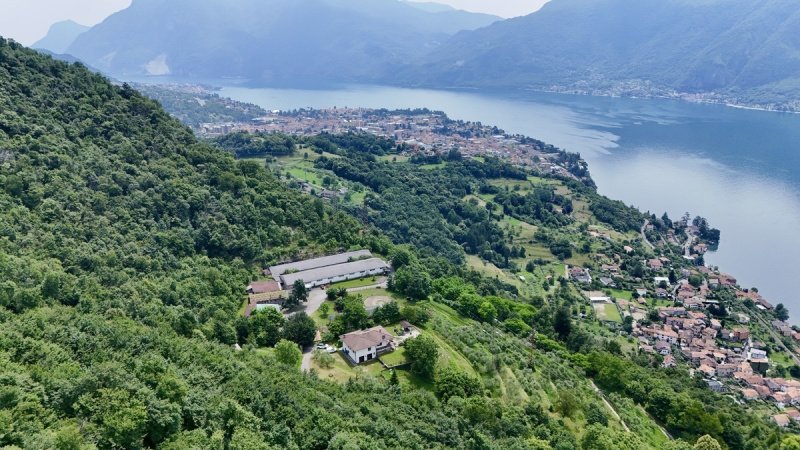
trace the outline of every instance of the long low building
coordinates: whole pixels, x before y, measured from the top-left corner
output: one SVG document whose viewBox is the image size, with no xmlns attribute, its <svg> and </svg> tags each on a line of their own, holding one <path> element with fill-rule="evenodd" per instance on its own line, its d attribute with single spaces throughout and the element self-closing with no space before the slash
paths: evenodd
<svg viewBox="0 0 800 450">
<path fill-rule="evenodd" d="M 339 264 L 346 263 L 360 259 L 364 259 L 372 257 L 371 251 L 366 250 L 358 250 L 339 254 L 282 264 L 270 267 L 269 272 L 275 280 L 288 272 L 300 272 Z"/>
<path fill-rule="evenodd" d="M 362 278 L 375 275 L 384 274 L 389 270 L 389 264 L 378 258 L 366 259 L 338 264 L 297 272 L 282 275 L 280 278 L 285 289 L 290 289 L 297 280 L 302 280 L 309 289 L 320 286 L 338 282 Z"/>
</svg>

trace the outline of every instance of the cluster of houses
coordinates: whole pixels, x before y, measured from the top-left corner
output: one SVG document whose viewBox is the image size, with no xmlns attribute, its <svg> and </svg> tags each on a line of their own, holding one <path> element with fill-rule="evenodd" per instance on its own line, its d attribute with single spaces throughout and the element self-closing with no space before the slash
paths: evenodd
<svg viewBox="0 0 800 450">
<path fill-rule="evenodd" d="M 390 139 L 405 146 L 411 153 L 429 155 L 447 152 L 455 148 L 466 156 L 495 156 L 506 159 L 513 164 L 525 165 L 544 172 L 575 178 L 559 160 L 559 155 L 550 151 L 539 142 L 505 134 L 499 129 L 476 122 L 453 121 L 440 112 L 389 113 L 385 111 L 362 108 L 333 108 L 314 110 L 301 110 L 290 114 L 273 111 L 270 115 L 245 122 L 214 124 L 203 124 L 199 131 L 203 136 L 216 136 L 238 131 L 255 132 L 276 132 L 304 136 L 310 136 L 322 133 L 340 134 L 352 132 L 366 133 Z"/>
<path fill-rule="evenodd" d="M 615 299 L 622 316 L 633 317 L 633 335 L 638 339 L 640 351 L 662 356 L 662 367 L 675 367 L 682 362 L 688 363 L 693 373 L 701 375 L 712 390 L 719 392 L 735 391 L 746 401 L 762 400 L 771 402 L 780 408 L 800 406 L 800 381 L 767 376 L 770 365 L 766 344 L 753 337 L 749 327 L 750 317 L 740 313 L 731 313 L 724 324 L 708 312 L 720 307 L 715 291 L 728 288 L 742 301 L 750 300 L 756 308 L 767 311 L 775 308 L 755 290 L 740 289 L 734 277 L 703 266 L 685 268 L 662 256 L 642 260 L 644 278 L 635 278 L 620 268 L 621 257 L 610 258 L 602 254 L 597 256 L 595 270 L 582 267 L 567 267 L 567 277 L 583 286 L 610 288 L 623 287 L 635 292 L 631 300 Z M 777 334 L 800 342 L 800 334 L 787 323 L 776 320 L 770 324 Z M 691 240 L 691 231 L 686 254 L 693 259 L 709 250 L 707 245 Z M 772 419 L 784 426 L 800 417 L 796 410 L 788 410 Z M 596 310 L 610 299 L 600 293 L 587 293 L 587 297 Z M 623 249 L 629 254 L 635 252 L 633 248 L 627 246 Z M 658 320 L 652 312 L 654 306 L 658 314 Z M 679 242 L 673 233 L 671 241 Z"/>
<path fill-rule="evenodd" d="M 390 269 L 389 264 L 379 258 L 374 257 L 368 249 L 349 252 L 275 265 L 265 269 L 263 273 L 272 279 L 252 282 L 246 289 L 249 301 L 244 315 L 248 316 L 255 310 L 266 308 L 274 308 L 280 310 L 296 282 L 301 280 L 307 289 L 319 287 L 339 282 L 386 274 Z"/>
</svg>

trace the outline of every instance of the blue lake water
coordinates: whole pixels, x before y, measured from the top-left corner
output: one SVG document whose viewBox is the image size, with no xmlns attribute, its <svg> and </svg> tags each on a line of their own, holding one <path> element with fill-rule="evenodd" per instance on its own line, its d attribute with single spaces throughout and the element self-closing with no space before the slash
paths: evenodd
<svg viewBox="0 0 800 450">
<path fill-rule="evenodd" d="M 376 87 L 358 87 L 330 90 L 254 89 L 228 86 L 220 95 L 257 104 L 267 109 L 282 109 L 339 107 L 404 108 L 426 107 L 443 111 L 455 119 L 478 121 L 503 128 L 508 132 L 528 135 L 583 155 L 602 194 L 660 215 L 665 211 L 675 218 L 686 212 L 708 218 L 712 226 L 722 229 L 722 241 L 718 252 L 707 255 L 706 261 L 737 277 L 742 287 L 756 287 L 773 303 L 784 302 L 793 314 L 792 322 L 800 322 L 799 270 L 797 264 L 800 247 L 800 115 L 757 111 L 660 99 L 623 99 L 539 93 L 487 93 Z"/>
</svg>

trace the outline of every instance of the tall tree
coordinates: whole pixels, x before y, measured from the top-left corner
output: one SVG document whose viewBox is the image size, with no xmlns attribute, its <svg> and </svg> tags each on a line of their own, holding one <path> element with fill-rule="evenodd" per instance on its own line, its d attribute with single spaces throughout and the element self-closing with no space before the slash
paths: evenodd
<svg viewBox="0 0 800 450">
<path fill-rule="evenodd" d="M 293 315 L 287 320 L 283 330 L 283 335 L 285 339 L 292 341 L 303 347 L 309 346 L 313 344 L 316 333 L 316 323 L 304 312 L 300 312 Z"/>
<path fill-rule="evenodd" d="M 438 347 L 435 341 L 431 337 L 424 335 L 409 340 L 405 342 L 406 354 L 411 363 L 411 370 L 415 373 L 425 378 L 432 379 L 438 358 Z"/>
</svg>

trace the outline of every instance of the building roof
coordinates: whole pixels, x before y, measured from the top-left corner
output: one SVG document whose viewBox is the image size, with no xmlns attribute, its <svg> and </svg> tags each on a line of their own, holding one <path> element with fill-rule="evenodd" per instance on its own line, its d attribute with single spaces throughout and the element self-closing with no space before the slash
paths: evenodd
<svg viewBox="0 0 800 450">
<path fill-rule="evenodd" d="M 786 414 L 780 414 L 772 416 L 772 420 L 779 426 L 782 427 L 786 427 L 789 425 L 790 421 L 789 416 Z"/>
<path fill-rule="evenodd" d="M 280 291 L 281 290 L 279 282 L 268 280 L 270 281 L 255 281 L 250 284 L 247 288 L 248 292 L 254 294 L 258 294 L 272 292 Z"/>
<path fill-rule="evenodd" d="M 352 262 L 348 262 L 329 266 L 321 267 L 294 273 L 282 275 L 282 279 L 284 286 L 289 287 L 293 285 L 295 281 L 302 280 L 306 283 L 342 276 L 354 273 L 368 271 L 376 269 L 388 269 L 388 264 L 377 257 L 370 259 L 360 260 Z"/>
<path fill-rule="evenodd" d="M 255 304 L 269 302 L 288 297 L 288 291 L 275 291 L 273 292 L 268 292 L 256 294 L 250 294 L 249 299 L 250 303 Z"/>
<path fill-rule="evenodd" d="M 366 330 L 360 330 L 345 334 L 340 337 L 344 345 L 353 351 L 358 351 L 373 347 L 378 347 L 381 343 L 390 341 L 394 338 L 386 329 L 381 326 L 377 326 Z"/>
<path fill-rule="evenodd" d="M 273 277 L 278 277 L 289 271 L 299 272 L 348 262 L 355 259 L 373 256 L 369 250 L 359 250 L 357 251 L 349 252 L 305 260 L 282 264 L 270 267 L 270 271 Z"/>
</svg>

